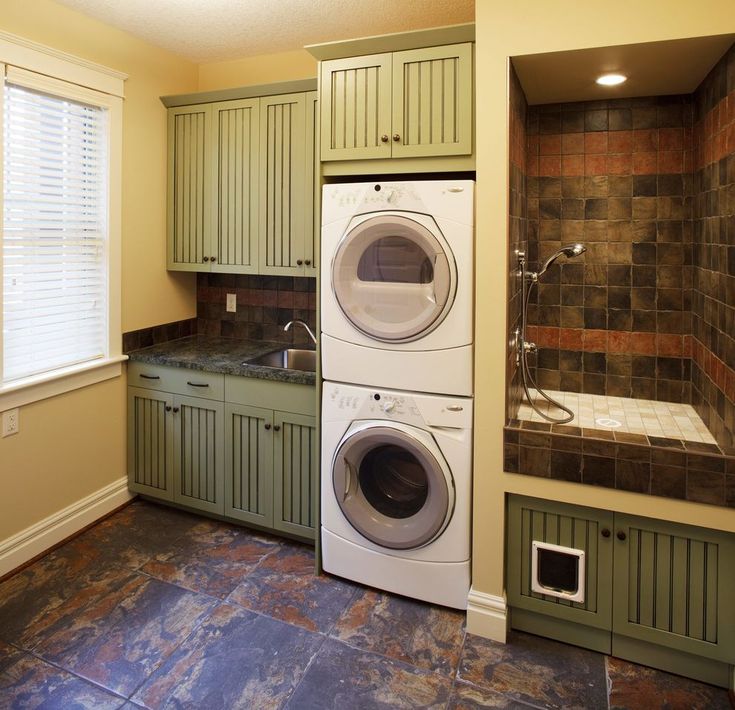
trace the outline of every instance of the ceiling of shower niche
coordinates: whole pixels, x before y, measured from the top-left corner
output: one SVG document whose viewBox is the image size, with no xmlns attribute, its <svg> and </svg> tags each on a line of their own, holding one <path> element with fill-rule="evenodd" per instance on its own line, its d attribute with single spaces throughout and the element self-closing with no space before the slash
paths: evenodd
<svg viewBox="0 0 735 710">
<path fill-rule="evenodd" d="M 722 35 L 637 44 L 518 56 L 512 58 L 512 62 L 529 104 L 536 105 L 553 103 L 680 94 L 688 94 L 694 91 L 712 68 L 735 41 L 735 34 Z M 624 83 L 613 87 L 604 87 L 595 83 L 596 77 L 607 73 L 619 73 L 628 77 Z"/>
<path fill-rule="evenodd" d="M 154 45 L 171 51 L 197 63 L 212 62 L 300 49 L 305 45 L 456 24 L 474 22 L 475 0 L 319 0 L 57 0 L 62 4 L 127 32 Z"/>
</svg>

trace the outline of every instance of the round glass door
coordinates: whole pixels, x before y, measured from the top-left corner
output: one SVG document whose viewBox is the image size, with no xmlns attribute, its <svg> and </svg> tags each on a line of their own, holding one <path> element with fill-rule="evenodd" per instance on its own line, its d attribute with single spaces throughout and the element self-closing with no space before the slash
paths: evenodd
<svg viewBox="0 0 735 710">
<path fill-rule="evenodd" d="M 333 465 L 333 483 L 335 495 L 342 512 L 353 527 L 371 542 L 390 549 L 411 549 L 420 547 L 434 540 L 447 526 L 453 507 L 453 487 L 448 483 L 444 468 L 426 446 L 405 430 L 381 424 L 362 428 L 345 438 L 335 454 Z"/>
<path fill-rule="evenodd" d="M 380 214 L 361 222 L 347 233 L 338 246 L 332 265 L 332 287 L 337 301 L 346 318 L 360 331 L 375 339 L 388 342 L 402 342 L 414 340 L 428 333 L 442 321 L 451 307 L 456 289 L 456 269 L 451 254 L 432 231 L 418 221 L 405 216 Z"/>
</svg>

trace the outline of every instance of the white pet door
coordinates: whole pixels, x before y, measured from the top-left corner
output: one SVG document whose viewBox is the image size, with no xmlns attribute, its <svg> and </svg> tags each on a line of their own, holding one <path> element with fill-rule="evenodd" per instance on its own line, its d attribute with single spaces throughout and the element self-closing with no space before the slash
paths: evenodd
<svg viewBox="0 0 735 710">
<path fill-rule="evenodd" d="M 532 591 L 541 594 L 580 603 L 584 602 L 585 596 L 585 551 L 577 549 L 533 540 L 532 545 L 532 564 L 531 587 Z"/>
</svg>

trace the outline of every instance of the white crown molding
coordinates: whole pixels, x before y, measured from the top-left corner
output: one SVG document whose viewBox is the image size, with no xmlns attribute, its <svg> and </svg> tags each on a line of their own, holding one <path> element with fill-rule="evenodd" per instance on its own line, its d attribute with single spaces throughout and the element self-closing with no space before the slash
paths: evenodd
<svg viewBox="0 0 735 710">
<path fill-rule="evenodd" d="M 12 571 L 126 503 L 134 497 L 127 489 L 127 477 L 121 477 L 112 483 L 33 525 L 15 535 L 0 542 L 0 577 Z"/>
<path fill-rule="evenodd" d="M 128 75 L 122 72 L 68 53 L 36 42 L 17 35 L 0 30 L 0 62 L 48 75 L 90 88 L 120 97 L 124 95 L 123 87 Z"/>
<path fill-rule="evenodd" d="M 468 596 L 467 619 L 466 627 L 468 632 L 502 643 L 506 643 L 507 623 L 507 606 L 505 597 L 488 594 L 471 588 Z"/>
</svg>

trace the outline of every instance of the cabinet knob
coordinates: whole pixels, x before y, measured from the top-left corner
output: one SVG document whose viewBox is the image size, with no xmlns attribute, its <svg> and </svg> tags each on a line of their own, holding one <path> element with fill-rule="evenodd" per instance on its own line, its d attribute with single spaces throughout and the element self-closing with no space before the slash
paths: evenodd
<svg viewBox="0 0 735 710">
<path fill-rule="evenodd" d="M 279 431 L 281 429 L 280 425 L 274 425 L 273 429 L 275 430 L 273 431 Z"/>
<path fill-rule="evenodd" d="M 396 142 L 400 141 L 400 135 L 396 133 L 397 134 L 393 134 L 393 141 Z"/>
<path fill-rule="evenodd" d="M 271 428 L 271 424 L 269 423 L 265 423 L 264 427 L 266 430 L 270 430 Z"/>
<path fill-rule="evenodd" d="M 217 257 L 213 256 L 210 259 L 211 262 L 215 262 L 217 261 Z"/>
<path fill-rule="evenodd" d="M 172 409 L 172 407 L 170 406 L 165 406 L 165 410 L 166 412 L 170 412 Z"/>
<path fill-rule="evenodd" d="M 305 265 L 309 266 L 310 264 L 311 266 L 311 261 L 312 260 L 308 259 L 304 261 Z"/>
<path fill-rule="evenodd" d="M 300 259 L 296 259 L 298 260 L 296 261 L 297 265 L 301 266 L 303 263 L 304 262 Z"/>
<path fill-rule="evenodd" d="M 179 411 L 179 407 L 173 407 L 173 413 L 178 413 Z"/>
<path fill-rule="evenodd" d="M 601 533 L 602 537 L 607 538 L 608 538 L 611 536 L 611 532 L 609 529 L 605 528 L 604 527 L 601 531 Z"/>
<path fill-rule="evenodd" d="M 626 540 L 626 534 L 623 530 L 619 530 L 616 535 L 618 539 L 618 540 L 622 541 Z"/>
<path fill-rule="evenodd" d="M 204 256 L 202 259 L 203 262 L 209 262 L 209 258 L 208 256 Z"/>
<path fill-rule="evenodd" d="M 389 136 L 387 134 L 383 134 L 381 137 L 381 141 L 386 144 L 389 140 Z"/>
</svg>

